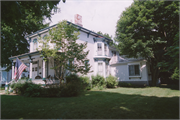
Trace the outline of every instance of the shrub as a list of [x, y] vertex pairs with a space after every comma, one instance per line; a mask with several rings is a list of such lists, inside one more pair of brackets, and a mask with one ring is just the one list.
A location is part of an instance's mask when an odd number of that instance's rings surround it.
[[116, 88], [114, 87], [118, 85], [117, 78], [111, 75], [107, 77], [106, 80], [107, 84], [107, 88]]
[[74, 74], [70, 74], [69, 76], [66, 76], [66, 83], [77, 81], [80, 81], [80, 79], [78, 75]]
[[90, 77], [85, 76], [81, 76], [80, 78], [82, 83], [85, 90], [91, 90], [91, 82], [89, 78]]
[[69, 82], [64, 85], [60, 87], [61, 91], [60, 96], [63, 97], [71, 97], [80, 95], [83, 91], [84, 90], [81, 83], [79, 82], [81, 81], [73, 81]]
[[22, 83], [20, 82], [16, 82], [18, 83], [13, 83], [11, 86], [12, 89], [16, 91], [16, 93], [20, 94], [25, 96], [32, 97], [40, 96], [41, 90], [42, 90], [41, 85], [36, 84], [31, 82], [26, 82]]
[[98, 88], [102, 86], [103, 87], [107, 86], [106, 85], [106, 83], [104, 77], [101, 76], [97, 74], [96, 76], [92, 76], [92, 86], [94, 87], [98, 87]]
[[75, 74], [70, 74], [70, 75], [66, 77], [66, 84], [61, 86], [60, 88], [61, 90], [60, 96], [64, 97], [68, 97], [77, 96], [81, 94], [85, 89], [85, 87], [83, 87], [83, 83], [84, 84], [82, 79], [78, 76]]
[[41, 94], [41, 96], [48, 97], [59, 97], [60, 95], [61, 89], [59, 85], [50, 85], [49, 88], [43, 88]]
[[[41, 85], [36, 84], [31, 82], [25, 82], [25, 85], [24, 85], [22, 90], [26, 89], [25, 90], [23, 94], [26, 96], [31, 97], [37, 97], [41, 95], [41, 89], [42, 91]], [[22, 91], [21, 92], [22, 94]]]

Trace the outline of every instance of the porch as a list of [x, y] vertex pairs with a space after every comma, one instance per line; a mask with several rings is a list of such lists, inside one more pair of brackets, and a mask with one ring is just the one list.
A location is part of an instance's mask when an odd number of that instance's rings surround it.
[[[55, 76], [54, 71], [55, 70], [51, 69], [54, 65], [54, 61], [52, 60], [47, 61], [43, 60], [43, 57], [41, 56], [42, 52], [41, 51], [37, 51], [35, 52], [27, 53], [16, 56], [10, 57], [9, 59], [11, 60], [12, 64], [12, 81], [14, 78], [14, 73], [16, 60], [17, 58], [27, 66], [26, 70], [28, 74], [24, 78], [24, 79], [29, 80], [37, 84], [43, 84], [41, 85], [50, 84], [55, 84], [59, 83]], [[21, 79], [21, 78], [22, 77], [18, 78]]]

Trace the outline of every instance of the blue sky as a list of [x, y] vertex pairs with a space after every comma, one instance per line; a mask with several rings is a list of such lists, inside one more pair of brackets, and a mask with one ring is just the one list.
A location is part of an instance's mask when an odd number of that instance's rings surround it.
[[[57, 13], [52, 16], [52, 21], [49, 25], [53, 25], [59, 22], [59, 21], [66, 20], [70, 21], [74, 23], [74, 15], [77, 14], [81, 15], [82, 17], [82, 21], [83, 27], [96, 32], [100, 31], [103, 33], [107, 33], [115, 37], [116, 24], [119, 18], [123, 11], [133, 3], [133, 0], [66, 0], [66, 4], [61, 1], [58, 5], [58, 6], [61, 10], [61, 12]], [[46, 22], [49, 22], [47, 19]]]

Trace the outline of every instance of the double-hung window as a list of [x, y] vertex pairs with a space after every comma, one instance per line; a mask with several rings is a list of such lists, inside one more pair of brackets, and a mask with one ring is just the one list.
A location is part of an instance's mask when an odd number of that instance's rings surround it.
[[129, 65], [129, 76], [140, 76], [140, 72], [139, 65], [135, 64], [137, 65]]
[[112, 51], [113, 62], [116, 62], [117, 61], [116, 52], [117, 51]]
[[102, 76], [103, 76], [103, 63], [98, 63], [98, 74]]
[[107, 55], [107, 44], [104, 44], [104, 50], [106, 57]]
[[37, 51], [36, 50], [38, 47], [37, 39], [34, 39], [33, 42], [33, 51]]
[[102, 55], [102, 43], [97, 43], [97, 45], [98, 55]]
[[[47, 37], [47, 35], [44, 35], [43, 38], [43, 42], [47, 42], [45, 41]], [[49, 44], [50, 43], [47, 43], [47, 47]], [[46, 47], [44, 45], [43, 43], [43, 47]]]

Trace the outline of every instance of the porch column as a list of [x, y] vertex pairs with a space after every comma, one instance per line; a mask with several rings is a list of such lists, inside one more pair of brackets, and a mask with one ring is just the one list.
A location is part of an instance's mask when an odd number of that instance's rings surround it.
[[32, 64], [33, 60], [31, 59], [30, 59], [29, 72], [29, 80], [32, 80]]
[[14, 63], [12, 59], [12, 80], [14, 80]]
[[43, 80], [45, 80], [46, 79], [45, 74], [45, 63], [46, 63], [44, 59], [43, 62], [43, 68], [42, 66], [43, 72]]

